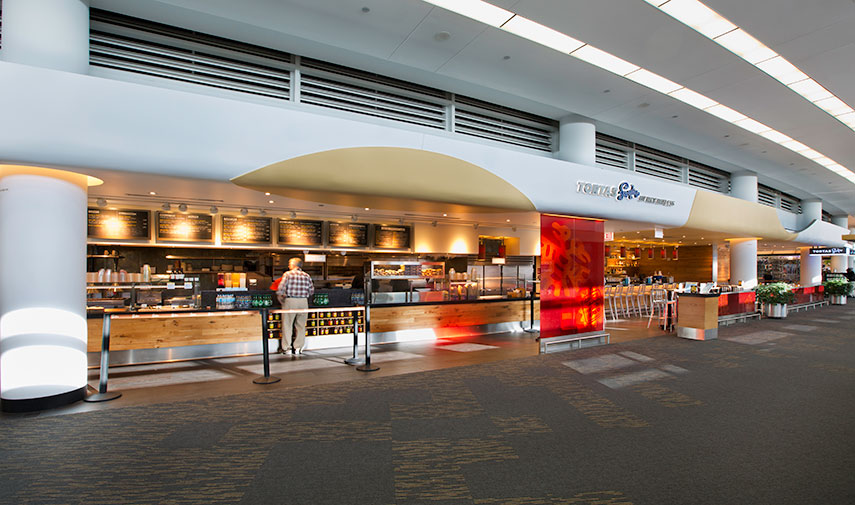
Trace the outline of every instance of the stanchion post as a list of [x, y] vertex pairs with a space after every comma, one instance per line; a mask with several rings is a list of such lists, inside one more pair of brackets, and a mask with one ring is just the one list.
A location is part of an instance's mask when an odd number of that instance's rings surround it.
[[268, 341], [269, 337], [268, 322], [268, 315], [269, 313], [267, 307], [260, 310], [262, 322], [262, 339], [263, 361], [263, 371], [264, 375], [253, 380], [253, 383], [258, 384], [271, 384], [281, 381], [280, 377], [270, 376], [269, 353], [269, 345]]
[[353, 356], [344, 360], [345, 363], [351, 365], [361, 365], [366, 362], [358, 356], [358, 310], [354, 318], [353, 329]]
[[363, 365], [356, 367], [357, 371], [368, 372], [378, 371], [380, 367], [372, 366], [370, 360], [370, 316], [371, 294], [371, 281], [373, 274], [370, 267], [370, 263], [365, 263], [363, 278], [367, 280], [364, 285], [364, 295], [365, 293], [364, 308], [365, 350], [365, 360]]
[[109, 355], [111, 324], [111, 315], [107, 313], [103, 314], [102, 331], [102, 342], [100, 360], [99, 387], [98, 393], [94, 393], [86, 396], [83, 401], [90, 402], [98, 402], [109, 401], [121, 397], [123, 393], [117, 392], [108, 392]]

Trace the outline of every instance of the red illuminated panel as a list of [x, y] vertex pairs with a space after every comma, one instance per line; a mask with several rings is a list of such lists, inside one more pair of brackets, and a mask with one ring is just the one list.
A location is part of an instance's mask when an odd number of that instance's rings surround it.
[[604, 222], [600, 221], [549, 215], [541, 215], [541, 337], [551, 337], [603, 330], [604, 245]]
[[729, 315], [754, 312], [756, 295], [753, 291], [748, 292], [730, 293], [724, 293], [719, 296], [719, 316]]

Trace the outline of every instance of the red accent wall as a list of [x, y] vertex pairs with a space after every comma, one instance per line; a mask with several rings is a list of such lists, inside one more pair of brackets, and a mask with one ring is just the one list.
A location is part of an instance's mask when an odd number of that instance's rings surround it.
[[540, 306], [541, 330], [540, 334], [543, 338], [604, 330], [603, 294], [604, 280], [604, 222], [600, 221], [542, 214], [541, 219], [541, 297]]
[[719, 316], [731, 315], [744, 313], [755, 312], [755, 305], [756, 295], [754, 291], [746, 291], [748, 292], [726, 293], [722, 293], [719, 297]]

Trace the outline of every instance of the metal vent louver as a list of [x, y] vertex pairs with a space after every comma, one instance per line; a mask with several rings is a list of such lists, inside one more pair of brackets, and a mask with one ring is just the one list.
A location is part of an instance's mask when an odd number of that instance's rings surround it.
[[290, 98], [292, 56], [287, 53], [161, 24], [96, 9], [90, 9], [90, 64], [96, 66], [245, 93], [286, 100]]
[[682, 174], [681, 159], [657, 150], [641, 146], [636, 146], [635, 168], [635, 172], [671, 181], [682, 182]]
[[725, 172], [703, 165], [690, 161], [688, 165], [688, 185], [711, 191], [725, 194], [729, 192], [729, 175]]
[[623, 148], [603, 143], [598, 140], [596, 144], [595, 160], [597, 164], [628, 170], [629, 168], [629, 152]]
[[[363, 84], [372, 83], [387, 87], [410, 92], [427, 97], [433, 97], [446, 100], [448, 94], [441, 90], [381, 75], [311, 58], [301, 57], [301, 67], [303, 71], [324, 76], [332, 80], [336, 80], [333, 74], [357, 81]], [[311, 72], [313, 70], [320, 72]]]
[[557, 123], [553, 120], [464, 96], [456, 96], [455, 132], [473, 136], [543, 151], [552, 151], [553, 137], [557, 129]]
[[444, 105], [415, 98], [402, 93], [396, 93], [359, 85], [342, 80], [336, 80], [309, 74], [304, 70], [301, 76], [300, 90], [301, 102], [308, 104], [419, 125], [440, 129], [446, 128], [446, 109]]
[[777, 207], [777, 192], [773, 189], [762, 185], [758, 185], [758, 203], [772, 207]]

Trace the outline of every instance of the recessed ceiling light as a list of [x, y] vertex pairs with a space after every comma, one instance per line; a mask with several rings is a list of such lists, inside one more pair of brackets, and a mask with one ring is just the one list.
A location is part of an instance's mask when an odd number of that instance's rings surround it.
[[560, 52], [568, 54], [585, 45], [585, 43], [555, 30], [521, 16], [515, 16], [500, 27], [504, 30]]
[[770, 140], [777, 143], [780, 143], [792, 140], [792, 138], [779, 132], [775, 130], [769, 130], [771, 131], [759, 133], [761, 136]]
[[506, 222], [510, 222], [511, 220], [510, 219], [506, 219]]
[[650, 103], [646, 102], [644, 102], [642, 103], [637, 105], [638, 108], [645, 108], [650, 106]]
[[369, 7], [365, 6], [361, 8], [361, 12], [363, 13], [367, 13], [370, 12], [371, 9]]
[[758, 134], [767, 131], [771, 130], [771, 128], [762, 123], [750, 118], [746, 117], [745, 119], [734, 121], [733, 124], [751, 132]]
[[669, 93], [669, 96], [695, 107], [703, 110], [718, 104], [719, 103], [699, 93], [687, 88], [683, 88]]
[[449, 215], [446, 213], [441, 214], [444, 216], [442, 217], [446, 217]]
[[[708, 37], [713, 38], [720, 36], [737, 28], [738, 27], [720, 15], [697, 0], [671, 0], [663, 5], [660, 1], [660, 9], [689, 26]], [[658, 2], [647, 0], [650, 3], [656, 4]]]
[[265, 192], [265, 196], [269, 196], [272, 194], [269, 192]]
[[608, 71], [623, 76], [640, 68], [640, 67], [611, 54], [589, 45], [585, 45], [570, 54], [573, 56]]
[[152, 191], [150, 191], [149, 194], [153, 196], [157, 195], [156, 194], [156, 192]]
[[780, 145], [796, 152], [801, 152], [810, 149], [809, 147], [802, 143], [795, 140], [790, 140], [785, 142], [780, 143]]
[[659, 75], [642, 68], [625, 75], [626, 78], [659, 92], [665, 94], [671, 93], [685, 87]]
[[511, 56], [507, 55], [503, 56], [502, 59], [506, 61], [511, 59]]
[[755, 66], [786, 85], [787, 85], [810, 78], [791, 63], [780, 56], [775, 57], [759, 63]]
[[441, 42], [449, 40], [451, 37], [451, 33], [450, 33], [446, 31], [441, 31], [436, 33], [435, 33], [434, 37], [433, 37], [435, 41]]
[[464, 16], [498, 28], [514, 16], [514, 13], [480, 0], [425, 0], [426, 2], [451, 11]]
[[837, 97], [831, 97], [815, 101], [814, 104], [821, 108], [830, 114], [834, 116], [846, 114], [853, 112], [853, 109]]
[[370, 209], [369, 207], [365, 207], [364, 209], [365, 211], [369, 211]]
[[708, 108], [705, 111], [722, 119], [729, 122], [734, 122], [747, 119], [747, 116], [735, 110], [723, 105], [719, 104]]
[[774, 58], [778, 54], [741, 29], [736, 29], [715, 38], [715, 41], [724, 47], [752, 64], [756, 64], [769, 59]]
[[273, 204], [274, 202], [274, 200], [268, 200], [268, 203]]

